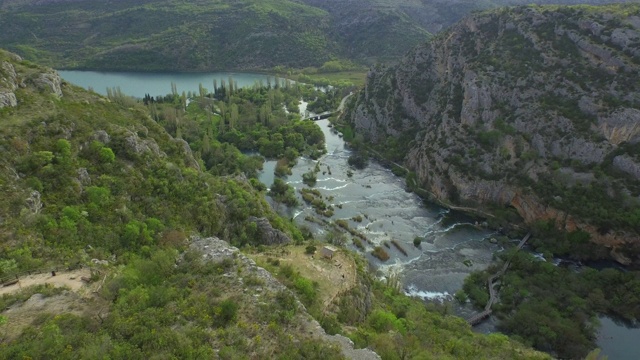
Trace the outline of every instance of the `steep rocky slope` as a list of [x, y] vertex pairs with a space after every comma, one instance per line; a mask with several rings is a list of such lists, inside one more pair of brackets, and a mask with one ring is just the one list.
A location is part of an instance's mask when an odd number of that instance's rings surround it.
[[569, 231], [582, 230], [591, 234], [591, 239], [615, 250], [611, 253], [622, 262], [638, 261], [640, 217], [640, 83], [640, 8], [637, 4], [596, 7], [522, 7], [503, 9], [467, 17], [429, 43], [417, 47], [392, 68], [376, 67], [370, 70], [365, 88], [347, 113], [347, 120], [374, 144], [395, 144], [398, 138], [407, 139], [405, 162], [416, 174], [421, 184], [437, 198], [455, 203], [486, 207], [511, 207], [528, 223], [546, 219]]

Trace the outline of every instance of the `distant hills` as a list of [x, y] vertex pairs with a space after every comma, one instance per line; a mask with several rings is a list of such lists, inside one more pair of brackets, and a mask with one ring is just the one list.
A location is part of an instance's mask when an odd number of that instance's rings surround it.
[[63, 0], [57, 1], [29, 0], [7, 0], [0, 4], [0, 45], [29, 59], [60, 68], [77, 68], [111, 70], [163, 70], [190, 71], [246, 69], [271, 69], [277, 66], [300, 68], [321, 65], [330, 60], [352, 60], [367, 64], [398, 58], [415, 45], [425, 42], [431, 34], [448, 26], [473, 10], [523, 2], [519, 0], [480, 1], [460, 0], [447, 1], [439, 0], [364, 0], [360, 1], [280, 0], [188, 1], [164, 0], [116, 1]]

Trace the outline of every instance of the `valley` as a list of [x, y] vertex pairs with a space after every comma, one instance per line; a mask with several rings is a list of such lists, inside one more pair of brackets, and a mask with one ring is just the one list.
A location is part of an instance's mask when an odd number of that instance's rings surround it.
[[[534, 5], [502, 7], [519, 1], [395, 1], [198, 1], [187, 4], [171, 0], [100, 4], [88, 1], [25, 1], [0, 3], [0, 42], [15, 53], [0, 51], [0, 180], [0, 279], [0, 325], [0, 358], [161, 358], [450, 359], [636, 358], [632, 338], [640, 319], [639, 167], [640, 101], [636, 80], [640, 75], [640, 6], [636, 3], [602, 5]], [[475, 328], [462, 320], [491, 307], [490, 318]], [[79, 272], [18, 275], [59, 266], [84, 269]], [[326, 244], [335, 247], [335, 259], [323, 259]], [[531, 237], [521, 252], [517, 244], [525, 234]], [[328, 119], [310, 121], [315, 114], [327, 114]], [[37, 63], [70, 70], [55, 71]]]

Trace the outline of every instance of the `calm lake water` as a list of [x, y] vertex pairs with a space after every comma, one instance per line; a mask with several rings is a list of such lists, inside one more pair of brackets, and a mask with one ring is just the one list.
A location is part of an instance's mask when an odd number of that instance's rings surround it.
[[[473, 221], [464, 215], [423, 201], [414, 194], [405, 191], [404, 180], [393, 175], [390, 170], [373, 161], [364, 170], [355, 170], [352, 177], [347, 177], [347, 159], [351, 153], [340, 136], [330, 127], [327, 120], [317, 121], [325, 135], [328, 153], [319, 160], [321, 169], [316, 186], [327, 202], [334, 205], [335, 213], [329, 220], [346, 219], [351, 226], [364, 234], [376, 245], [394, 239], [408, 252], [406, 256], [392, 246], [387, 250], [392, 257], [384, 264], [367, 253], [373, 248], [369, 244], [364, 254], [379, 271], [381, 277], [395, 272], [399, 277], [406, 293], [430, 301], [450, 300], [455, 292], [461, 288], [464, 279], [470, 272], [486, 268], [491, 262], [493, 253], [500, 250], [498, 246], [490, 243], [491, 232], [476, 227]], [[253, 85], [257, 80], [265, 83], [270, 76], [261, 74], [220, 72], [212, 73], [152, 73], [73, 71], [58, 71], [65, 80], [105, 95], [107, 88], [120, 87], [123, 93], [136, 97], [165, 95], [171, 92], [171, 82], [175, 83], [179, 92], [198, 91], [200, 84], [211, 90], [214, 79], [228, 81], [229, 75], [241, 87]], [[627, 327], [602, 316], [598, 345], [610, 360], [640, 360], [640, 329]], [[321, 238], [324, 233], [324, 228], [304, 220], [306, 216], [319, 216], [300, 199], [301, 206], [293, 209], [277, 209], [298, 222], [308, 226]], [[302, 175], [315, 167], [317, 161], [301, 158], [286, 181], [297, 190], [303, 188]], [[267, 161], [260, 179], [268, 186], [272, 184], [275, 161]], [[494, 318], [474, 329], [483, 332], [495, 331]], [[471, 308], [455, 306], [455, 311], [462, 316], [471, 316]], [[413, 244], [413, 238], [419, 235], [425, 239], [418, 249]], [[363, 215], [363, 222], [356, 222], [350, 219], [358, 215]], [[301, 110], [307, 107], [302, 103]]]
[[214, 78], [218, 81], [218, 86], [224, 80], [227, 84], [230, 76], [239, 87], [251, 86], [258, 81], [262, 81], [266, 84], [268, 78], [275, 80], [273, 76], [261, 74], [224, 72], [206, 73], [156, 73], [122, 72], [71, 71], [60, 70], [59, 75], [67, 81], [79, 86], [86, 88], [92, 87], [98, 93], [106, 95], [106, 88], [119, 87], [124, 94], [141, 98], [146, 94], [153, 96], [163, 96], [171, 93], [171, 82], [175, 83], [179, 93], [199, 90], [199, 84], [212, 91]]
[[612, 319], [608, 317], [600, 317], [601, 328], [598, 335], [597, 342], [598, 347], [602, 350], [601, 354], [608, 356], [608, 360], [636, 360], [640, 359], [640, 327], [631, 327], [628, 325]]

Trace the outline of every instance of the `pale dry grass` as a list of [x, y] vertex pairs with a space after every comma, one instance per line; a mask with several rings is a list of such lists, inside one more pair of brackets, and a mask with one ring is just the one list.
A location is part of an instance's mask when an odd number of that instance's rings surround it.
[[356, 265], [354, 260], [349, 256], [339, 250], [334, 254], [333, 259], [326, 259], [320, 255], [321, 244], [319, 245], [316, 254], [312, 256], [305, 253], [306, 246], [292, 246], [279, 247], [260, 253], [247, 254], [262, 267], [268, 258], [280, 260], [280, 266], [288, 264], [302, 276], [310, 280], [318, 283], [318, 293], [320, 302], [325, 309], [339, 293], [350, 289], [356, 284]]
[[95, 319], [99, 319], [101, 313], [108, 309], [108, 303], [93, 292], [100, 286], [101, 281], [88, 283], [81, 278], [89, 278], [91, 274], [89, 269], [80, 269], [72, 271], [57, 273], [55, 277], [50, 273], [38, 274], [22, 277], [18, 283], [8, 286], [0, 287], [0, 296], [13, 294], [37, 285], [49, 285], [55, 287], [63, 287], [69, 290], [53, 296], [46, 297], [40, 294], [35, 294], [25, 301], [17, 303], [1, 310], [0, 315], [6, 316], [7, 322], [3, 327], [0, 337], [6, 340], [14, 339], [20, 335], [22, 331], [40, 317], [46, 314], [53, 316], [61, 314], [72, 314], [80, 316], [89, 316]]

